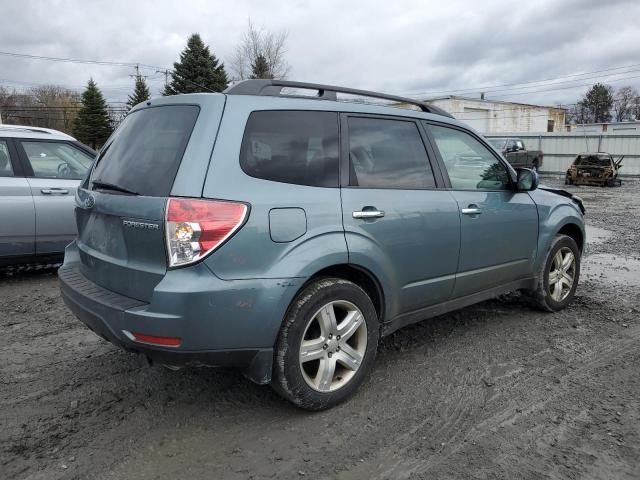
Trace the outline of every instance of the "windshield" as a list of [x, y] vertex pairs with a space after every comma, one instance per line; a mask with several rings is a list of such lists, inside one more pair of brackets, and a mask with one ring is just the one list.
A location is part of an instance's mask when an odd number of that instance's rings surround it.
[[99, 157], [90, 182], [110, 185], [124, 191], [129, 191], [148, 196], [169, 196], [172, 186], [199, 112], [199, 107], [191, 105], [175, 105], [146, 108], [136, 111], [127, 116], [105, 146]]
[[499, 150], [501, 150], [504, 148], [506, 141], [506, 139], [487, 139], [492, 146]]
[[595, 155], [591, 155], [589, 156], [579, 156], [576, 160], [575, 164], [578, 166], [601, 166], [603, 167], [610, 166], [611, 160], [609, 156]]

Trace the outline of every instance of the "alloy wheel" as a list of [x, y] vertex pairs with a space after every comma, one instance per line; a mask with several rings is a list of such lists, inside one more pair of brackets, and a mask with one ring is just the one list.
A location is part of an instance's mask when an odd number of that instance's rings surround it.
[[557, 302], [561, 302], [567, 298], [571, 291], [575, 281], [576, 269], [576, 259], [574, 254], [570, 248], [563, 247], [556, 252], [553, 258], [549, 273], [548, 282], [549, 293], [552, 299]]
[[358, 307], [349, 301], [340, 300], [328, 303], [319, 309], [311, 318], [305, 329], [299, 352], [299, 360], [304, 380], [313, 389], [322, 392], [329, 392], [337, 390], [349, 382], [362, 365], [367, 346], [367, 328], [364, 316]]

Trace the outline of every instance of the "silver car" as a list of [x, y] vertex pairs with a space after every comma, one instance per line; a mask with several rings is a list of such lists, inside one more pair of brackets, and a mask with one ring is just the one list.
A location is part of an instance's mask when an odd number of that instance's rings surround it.
[[95, 152], [70, 136], [58, 131], [44, 128], [8, 125], [0, 125], [0, 265], [46, 261], [57, 261], [62, 259], [65, 246], [76, 236], [76, 226], [74, 218], [74, 198], [76, 188], [93, 162]]

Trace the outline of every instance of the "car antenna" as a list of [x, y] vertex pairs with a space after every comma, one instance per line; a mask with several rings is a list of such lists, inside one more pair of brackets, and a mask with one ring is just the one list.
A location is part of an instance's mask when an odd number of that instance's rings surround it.
[[181, 77], [183, 80], [211, 93], [217, 93], [217, 92], [209, 88], [199, 84], [198, 83], [186, 78], [185, 76], [179, 73], [174, 70], [169, 70], [169, 72], [173, 75]]

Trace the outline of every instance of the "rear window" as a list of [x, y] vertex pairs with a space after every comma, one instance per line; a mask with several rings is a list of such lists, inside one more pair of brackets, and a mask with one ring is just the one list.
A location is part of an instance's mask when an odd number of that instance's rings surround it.
[[146, 108], [128, 115], [103, 149], [92, 177], [92, 181], [106, 183], [147, 196], [168, 196], [172, 186], [199, 112], [199, 107], [191, 105], [177, 105]]
[[338, 117], [336, 112], [300, 111], [258, 111], [252, 113], [248, 120], [243, 139], [240, 156], [240, 165], [244, 172], [251, 176], [273, 181], [303, 185], [325, 187], [337, 187], [339, 180], [338, 147]]

